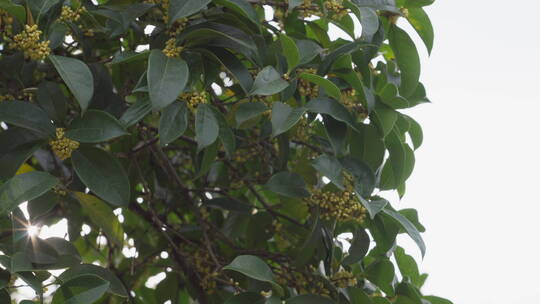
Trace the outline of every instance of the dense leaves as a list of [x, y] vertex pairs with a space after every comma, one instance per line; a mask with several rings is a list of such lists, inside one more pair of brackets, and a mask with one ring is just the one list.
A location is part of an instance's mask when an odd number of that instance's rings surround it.
[[[398, 234], [408, 235], [425, 254], [426, 248], [421, 233], [425, 230], [415, 209], [395, 210], [387, 192], [394, 191], [402, 198], [415, 165], [415, 152], [423, 143], [422, 127], [404, 110], [429, 102], [421, 78], [420, 59], [412, 35], [418, 35], [431, 53], [435, 36], [427, 12], [432, 0], [277, 0], [81, 0], [0, 0], [0, 265], [0, 303], [76, 303], [327, 304], [435, 304], [452, 302], [436, 296], [424, 296], [421, 289], [426, 279], [414, 258], [397, 244]], [[349, 38], [337, 40], [332, 29], [338, 27]], [[411, 23], [411, 32], [401, 27], [400, 17]], [[58, 237], [46, 238], [44, 231], [58, 231]]]

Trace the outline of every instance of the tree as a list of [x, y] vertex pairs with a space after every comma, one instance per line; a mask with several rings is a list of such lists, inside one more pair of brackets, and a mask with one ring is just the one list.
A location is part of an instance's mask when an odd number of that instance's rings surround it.
[[[434, 0], [231, 0], [31, 0], [1, 0], [0, 13], [2, 34], [0, 57], [0, 149], [1, 303], [9, 303], [21, 284], [30, 286], [37, 296], [23, 303], [283, 303], [357, 303], [442, 304], [450, 301], [420, 293], [427, 275], [420, 273], [414, 259], [395, 243], [397, 234], [408, 233], [424, 254], [425, 246], [420, 234], [424, 230], [414, 209], [395, 210], [379, 191], [397, 191], [401, 197], [414, 165], [414, 152], [422, 143], [422, 129], [415, 120], [399, 111], [429, 101], [420, 80], [420, 62], [415, 43], [396, 21], [406, 18], [431, 52], [434, 32], [424, 8]], [[29, 232], [67, 219], [67, 237], [45, 239]], [[328, 33], [331, 26], [339, 28], [349, 39], [332, 39]]]

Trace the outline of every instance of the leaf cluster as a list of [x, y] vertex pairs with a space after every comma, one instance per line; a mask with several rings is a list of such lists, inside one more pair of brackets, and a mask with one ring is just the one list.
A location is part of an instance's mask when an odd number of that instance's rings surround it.
[[[20, 303], [179, 303], [398, 304], [446, 304], [450, 301], [420, 292], [427, 275], [420, 272], [414, 259], [395, 243], [398, 234], [409, 234], [424, 256], [426, 248], [421, 236], [424, 230], [414, 209], [396, 210], [379, 192], [394, 191], [403, 196], [415, 162], [415, 150], [422, 145], [422, 129], [414, 119], [401, 111], [429, 101], [420, 79], [420, 63], [417, 47], [408, 33], [397, 22], [406, 18], [431, 52], [434, 32], [424, 8], [434, 0], [31, 0], [0, 0], [0, 203], [0, 303], [10, 303], [20, 296], [18, 287], [30, 286], [36, 295]], [[65, 221], [67, 232], [64, 238], [44, 238], [28, 232]], [[348, 39], [334, 39], [328, 34], [332, 26], [341, 29]]]

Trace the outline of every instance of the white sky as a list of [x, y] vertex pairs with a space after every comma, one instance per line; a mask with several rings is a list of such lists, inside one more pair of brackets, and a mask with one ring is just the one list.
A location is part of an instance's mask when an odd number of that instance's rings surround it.
[[[540, 163], [537, 158], [540, 153], [538, 141], [540, 104], [538, 74], [540, 63], [536, 57], [540, 44], [538, 40], [538, 11], [540, 4], [536, 1], [439, 0], [427, 10], [435, 26], [436, 42], [431, 58], [424, 55], [422, 77], [433, 104], [420, 106], [409, 113], [424, 126], [425, 144], [417, 153], [417, 165], [408, 185], [408, 193], [399, 207], [413, 207], [419, 209], [422, 222], [428, 229], [424, 236], [428, 249], [421, 268], [431, 274], [424, 291], [449, 298], [456, 304], [484, 304], [539, 303], [538, 274], [540, 270], [540, 261], [537, 257], [538, 243], [540, 201], [536, 192], [539, 186]], [[406, 247], [417, 251], [413, 245]]]

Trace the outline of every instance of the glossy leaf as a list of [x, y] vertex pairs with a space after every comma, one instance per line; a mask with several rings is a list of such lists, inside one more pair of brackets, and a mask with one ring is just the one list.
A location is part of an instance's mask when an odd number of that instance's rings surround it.
[[27, 102], [17, 101], [11, 101], [9, 102], [4, 102], [0, 103], [0, 121], [30, 130], [41, 137], [46, 138], [52, 136], [54, 133], [55, 129], [48, 115], [41, 109], [35, 105]]
[[329, 179], [337, 186], [341, 189], [344, 189], [343, 180], [343, 168], [339, 160], [334, 157], [327, 155], [322, 155], [314, 160], [313, 161], [313, 167], [319, 171], [322, 175], [327, 177]]
[[389, 215], [398, 222], [415, 242], [419, 248], [423, 258], [425, 255], [426, 247], [424, 242], [417, 228], [405, 217], [399, 213], [395, 211], [388, 208], [384, 208], [383, 212]]
[[40, 105], [47, 113], [49, 117], [53, 120], [57, 122], [62, 122], [67, 114], [67, 105], [68, 101], [66, 97], [62, 91], [59, 85], [53, 82], [46, 81], [41, 83], [40, 84], [36, 95], [37, 100]]
[[165, 56], [161, 50], [152, 50], [149, 57], [148, 65], [147, 78], [149, 94], [153, 109], [158, 110], [170, 105], [183, 91], [188, 82], [189, 74], [189, 70], [188, 66], [184, 60], [177, 58], [172, 58]]
[[185, 103], [176, 102], [166, 107], [163, 111], [159, 122], [159, 126], [160, 144], [164, 146], [172, 142], [181, 136], [186, 130], [188, 126], [188, 110]]
[[85, 115], [73, 121], [69, 127], [65, 134], [67, 137], [79, 142], [86, 143], [97, 143], [107, 141], [126, 134], [124, 127], [116, 118], [106, 112], [97, 110], [88, 110]]
[[350, 248], [349, 247], [348, 255], [343, 259], [342, 264], [345, 265], [350, 265], [359, 262], [363, 258], [364, 258], [367, 253], [369, 249], [370, 241], [370, 237], [363, 228], [355, 230], [353, 241]]
[[252, 4], [245, 0], [214, 0], [214, 2], [224, 6], [242, 15], [252, 21], [256, 25], [260, 25], [259, 19], [255, 10], [252, 6]]
[[109, 270], [105, 268], [91, 264], [81, 264], [70, 268], [61, 274], [59, 277], [60, 280], [65, 282], [81, 276], [89, 275], [93, 275], [98, 277], [108, 282], [109, 282], [109, 292], [124, 297], [128, 296], [127, 292], [124, 286], [120, 280]]
[[384, 292], [389, 295], [394, 295], [394, 290], [393, 283], [395, 273], [394, 272], [394, 265], [388, 259], [384, 259], [373, 263], [369, 265], [366, 270], [367, 279], [377, 286]]
[[281, 46], [284, 54], [287, 61], [288, 73], [293, 69], [300, 63], [301, 57], [299, 50], [294, 40], [286, 35], [281, 34], [280, 37]]
[[84, 275], [65, 282], [60, 287], [54, 294], [51, 304], [88, 304], [97, 301], [106, 291], [109, 287], [109, 283], [106, 281], [94, 275]]
[[83, 112], [87, 109], [94, 93], [94, 80], [91, 72], [87, 65], [78, 59], [54, 55], [50, 55], [49, 58], [68, 87], [77, 100]]
[[243, 123], [258, 116], [262, 114], [269, 109], [267, 107], [263, 102], [249, 102], [240, 104], [235, 113], [235, 117], [237, 125], [239, 126]]
[[10, 179], [0, 186], [0, 216], [10, 212], [23, 202], [36, 198], [48, 191], [58, 184], [58, 179], [45, 172], [35, 171], [14, 176]]
[[294, 173], [286, 172], [281, 172], [274, 174], [266, 184], [266, 187], [270, 190], [276, 193], [289, 197], [295, 197], [299, 198], [306, 197], [310, 195], [309, 191], [306, 189], [306, 185], [302, 178], [298, 175]]
[[286, 104], [279, 102], [274, 102], [272, 108], [271, 120], [272, 128], [272, 136], [274, 137], [283, 133], [287, 131], [295, 125], [300, 120], [302, 116], [305, 112], [305, 108], [293, 108]]
[[298, 76], [300, 77], [318, 85], [324, 89], [327, 95], [334, 98], [334, 99], [339, 100], [341, 99], [341, 92], [337, 86], [332, 82], [329, 80], [317, 75], [313, 74], [305, 73], [303, 73]]
[[321, 97], [310, 101], [306, 106], [306, 109], [311, 112], [322, 114], [327, 114], [331, 116], [335, 119], [342, 122], [346, 123], [353, 128], [357, 128], [354, 118], [344, 105], [339, 102], [329, 98]]
[[177, 20], [191, 15], [196, 13], [205, 8], [207, 4], [211, 2], [211, 0], [170, 0], [168, 12], [169, 16], [168, 20], [168, 24], [171, 25]]
[[215, 142], [219, 134], [219, 124], [214, 112], [210, 106], [205, 104], [200, 104], [197, 108], [195, 123], [196, 140], [198, 145], [198, 151], [202, 151], [201, 150]]
[[402, 96], [407, 97], [412, 95], [418, 86], [420, 74], [420, 59], [414, 42], [406, 32], [395, 25], [390, 27], [389, 36], [390, 44], [396, 57], [397, 63], [401, 72], [401, 81], [400, 92]]
[[337, 303], [331, 300], [326, 297], [319, 296], [317, 295], [306, 294], [304, 295], [299, 295], [291, 298], [286, 301], [287, 304], [334, 304]]
[[429, 18], [425, 11], [419, 7], [417, 8], [409, 8], [408, 11], [407, 19], [419, 35], [423, 41], [430, 55], [433, 47], [434, 37], [434, 32], [433, 27]]
[[249, 255], [242, 255], [236, 257], [231, 263], [222, 268], [225, 270], [230, 270], [238, 272], [243, 274], [256, 280], [271, 283], [277, 290], [281, 290], [281, 287], [274, 281], [273, 274], [271, 270], [265, 262], [259, 258], [255, 256]]
[[130, 186], [129, 181], [123, 168], [119, 161], [103, 150], [96, 148], [82, 148], [72, 153], [72, 160], [73, 166], [78, 176], [89, 189], [104, 200], [116, 206], [128, 206], [130, 197]]
[[253, 84], [253, 86], [250, 92], [250, 95], [259, 95], [266, 96], [276, 94], [282, 91], [289, 86], [289, 83], [283, 79], [281, 75], [271, 66], [267, 66], [260, 71], [257, 76]]
[[117, 246], [122, 247], [123, 245], [124, 234], [122, 226], [111, 208], [101, 200], [94, 196], [80, 192], [76, 192], [75, 195], [82, 207], [84, 212], [97, 226], [101, 228], [109, 240], [113, 242]]

